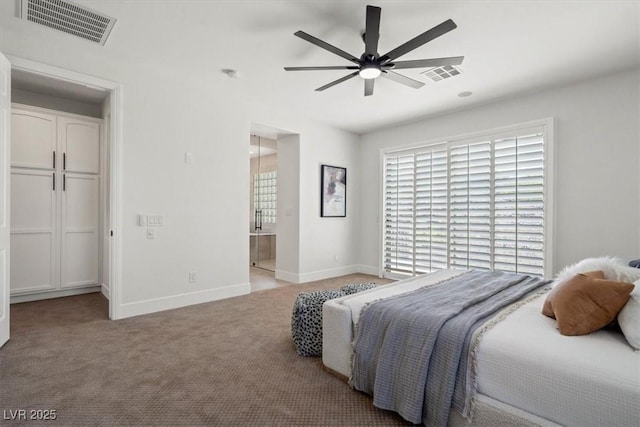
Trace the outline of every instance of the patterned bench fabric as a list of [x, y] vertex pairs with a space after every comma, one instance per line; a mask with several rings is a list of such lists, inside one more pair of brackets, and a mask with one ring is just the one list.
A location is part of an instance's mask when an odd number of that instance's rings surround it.
[[378, 286], [376, 283], [370, 282], [368, 283], [358, 283], [348, 284], [339, 289], [346, 295], [349, 295], [366, 290], [374, 288]]
[[321, 356], [322, 352], [322, 306], [325, 301], [343, 296], [342, 292], [338, 290], [327, 290], [307, 293], [303, 292], [299, 294], [294, 304], [291, 321], [292, 335], [297, 352], [301, 356]]
[[298, 295], [293, 307], [291, 322], [291, 330], [292, 336], [297, 352], [301, 356], [322, 356], [322, 308], [325, 301], [351, 294], [377, 286], [372, 283], [357, 283], [343, 286], [340, 290], [330, 290], [310, 292], [303, 292]]

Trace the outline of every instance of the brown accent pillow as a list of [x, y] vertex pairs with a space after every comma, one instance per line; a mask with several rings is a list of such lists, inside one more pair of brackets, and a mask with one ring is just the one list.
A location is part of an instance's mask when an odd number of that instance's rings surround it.
[[[561, 284], [569, 280], [569, 278], [558, 283], [554, 284], [544, 303], [542, 312], [544, 315], [555, 319], [555, 315], [554, 315], [552, 306], [549, 297], [554, 293], [554, 289]], [[604, 271], [593, 271], [581, 273], [577, 273], [589, 277], [596, 279], [605, 279]], [[576, 276], [572, 276], [572, 278]]]
[[635, 285], [629, 283], [605, 280], [602, 271], [579, 274], [558, 284], [550, 291], [545, 301], [542, 312], [545, 315], [556, 319], [561, 335], [584, 335], [599, 330], [611, 322], [626, 303]]

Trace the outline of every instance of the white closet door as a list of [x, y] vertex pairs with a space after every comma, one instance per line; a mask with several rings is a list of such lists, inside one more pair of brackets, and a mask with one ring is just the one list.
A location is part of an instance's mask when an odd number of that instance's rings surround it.
[[62, 263], [61, 268], [61, 287], [66, 288], [96, 284], [98, 283], [98, 223], [99, 195], [98, 176], [74, 173], [67, 173], [63, 176], [61, 236]]
[[99, 173], [99, 157], [100, 125], [97, 123], [76, 118], [58, 117], [58, 131], [60, 138], [61, 148], [64, 154], [63, 165], [64, 170], [71, 172]]
[[20, 167], [44, 169], [54, 169], [54, 159], [56, 148], [57, 135], [56, 134], [56, 117], [52, 115], [14, 109], [11, 115], [12, 119], [11, 126], [11, 167]]
[[54, 183], [54, 173], [50, 171], [14, 168], [11, 172], [11, 220], [10, 243], [11, 247], [10, 272], [11, 294], [18, 293], [54, 289], [57, 283], [57, 246], [56, 226], [57, 220], [56, 211], [56, 192], [53, 187]]

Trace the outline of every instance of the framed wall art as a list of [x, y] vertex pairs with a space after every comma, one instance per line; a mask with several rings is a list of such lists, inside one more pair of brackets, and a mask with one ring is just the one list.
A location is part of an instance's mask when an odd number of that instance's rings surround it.
[[321, 217], [346, 217], [346, 187], [347, 172], [346, 168], [327, 165], [321, 165]]

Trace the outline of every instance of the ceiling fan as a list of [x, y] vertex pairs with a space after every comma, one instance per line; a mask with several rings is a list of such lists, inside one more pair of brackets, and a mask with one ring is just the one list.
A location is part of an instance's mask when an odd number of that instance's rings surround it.
[[356, 65], [336, 66], [284, 67], [285, 71], [332, 70], [356, 70], [352, 73], [316, 89], [316, 91], [322, 91], [359, 75], [365, 81], [364, 95], [369, 96], [373, 94], [375, 79], [380, 76], [417, 89], [422, 87], [424, 83], [397, 73], [392, 70], [431, 67], [462, 64], [463, 56], [402, 61], [394, 61], [398, 58], [436, 38], [458, 27], [450, 18], [383, 55], [379, 55], [378, 48], [381, 8], [368, 5], [366, 11], [366, 24], [364, 36], [365, 52], [358, 58], [332, 45], [302, 31], [297, 31], [294, 35], [337, 55], [355, 64]]

